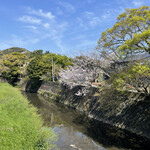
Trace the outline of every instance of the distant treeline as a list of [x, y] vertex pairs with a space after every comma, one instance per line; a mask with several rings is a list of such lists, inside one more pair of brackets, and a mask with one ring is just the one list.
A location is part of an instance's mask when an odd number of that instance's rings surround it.
[[43, 51], [44, 50], [36, 50], [32, 52], [29, 51], [24, 48], [13, 47], [2, 51], [0, 51], [0, 76], [4, 79], [6, 79], [9, 83], [14, 84], [22, 78], [26, 78], [44, 80], [49, 81], [53, 80], [57, 81], [57, 80], [59, 76], [59, 72], [61, 69], [65, 69], [68, 66], [72, 65], [72, 59], [64, 55], [57, 54], [48, 52], [47, 50], [44, 54]]

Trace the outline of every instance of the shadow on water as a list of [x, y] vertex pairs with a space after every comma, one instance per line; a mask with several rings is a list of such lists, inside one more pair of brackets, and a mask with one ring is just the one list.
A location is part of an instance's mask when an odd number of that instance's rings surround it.
[[75, 124], [79, 123], [85, 125], [86, 125], [86, 132], [83, 134], [86, 134], [91, 137], [96, 141], [97, 141], [105, 147], [110, 147], [114, 146], [120, 148], [130, 149], [137, 150], [149, 150], [150, 148], [150, 140], [147, 138], [137, 135], [126, 130], [120, 129], [115, 127], [108, 124], [103, 123], [92, 119], [87, 121], [87, 123], [83, 122], [83, 120], [76, 118], [74, 121]]
[[44, 121], [44, 124], [51, 127], [52, 129], [58, 133], [59, 137], [58, 144], [57, 142], [58, 147], [62, 150], [64, 149], [69, 150], [76, 149], [69, 146], [73, 143], [84, 150], [102, 150], [106, 149], [115, 150], [122, 149], [145, 150], [149, 150], [150, 148], [150, 140], [141, 136], [139, 136], [130, 132], [112, 126], [92, 119], [89, 119], [84, 115], [74, 110], [68, 108], [63, 105], [49, 101], [45, 101], [43, 97], [39, 95], [31, 93], [24, 93], [22, 94], [26, 95], [31, 104], [38, 108], [38, 111], [41, 115]]

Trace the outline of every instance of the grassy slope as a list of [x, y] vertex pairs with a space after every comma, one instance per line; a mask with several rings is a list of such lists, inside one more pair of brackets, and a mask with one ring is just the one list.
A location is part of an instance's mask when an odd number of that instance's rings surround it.
[[5, 83], [0, 83], [0, 140], [0, 150], [6, 150], [4, 149], [11, 150], [23, 150], [42, 149], [47, 149], [48, 143], [47, 141], [46, 143], [46, 139], [49, 139], [49, 147], [53, 147], [52, 141], [55, 140], [55, 134], [49, 129], [42, 129], [42, 122], [40, 118], [36, 113], [36, 111], [34, 107], [28, 104], [28, 101], [22, 96], [20, 91], [17, 89]]

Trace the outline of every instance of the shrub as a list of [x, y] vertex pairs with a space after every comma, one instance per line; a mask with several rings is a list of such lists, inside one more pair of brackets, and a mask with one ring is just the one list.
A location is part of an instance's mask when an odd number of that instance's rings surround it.
[[139, 63], [135, 63], [135, 64], [130, 66], [126, 68], [124, 68], [124, 70], [116, 74], [112, 77], [113, 83], [113, 85], [117, 88], [123, 89], [124, 88], [133, 89], [137, 91], [137, 92], [141, 92], [147, 95], [149, 95], [150, 93], [149, 88], [150, 90], [150, 69], [149, 65], [145, 63], [146, 64], [142, 63], [144, 64]]

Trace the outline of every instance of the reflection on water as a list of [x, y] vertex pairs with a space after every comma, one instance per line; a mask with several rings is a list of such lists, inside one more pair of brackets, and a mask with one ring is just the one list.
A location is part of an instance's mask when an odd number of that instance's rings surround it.
[[119, 150], [130, 149], [141, 150], [150, 149], [150, 142], [149, 140], [135, 135], [130, 133], [100, 122], [87, 119], [88, 118], [83, 115], [79, 113], [78, 113], [74, 110], [68, 108], [63, 105], [49, 101], [43, 100], [46, 99], [41, 96], [34, 93], [24, 93], [22, 94], [26, 95], [31, 104], [38, 108], [38, 111], [41, 115], [44, 121], [44, 124], [50, 127], [58, 134], [58, 138], [57, 145], [60, 149], [61, 150], [107, 150], [105, 149], [112, 150]]

